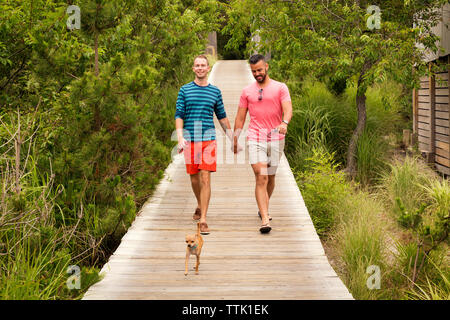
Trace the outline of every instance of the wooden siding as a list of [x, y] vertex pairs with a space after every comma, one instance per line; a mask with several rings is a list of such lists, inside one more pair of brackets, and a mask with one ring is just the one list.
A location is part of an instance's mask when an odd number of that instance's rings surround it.
[[[420, 77], [420, 88], [413, 91], [413, 100], [414, 130], [417, 134], [419, 150], [429, 154], [429, 159], [435, 164], [438, 171], [447, 175], [450, 175], [450, 119], [449, 96], [449, 72], [448, 68], [437, 73], [432, 77]], [[447, 56], [447, 62], [450, 63], [450, 56]]]

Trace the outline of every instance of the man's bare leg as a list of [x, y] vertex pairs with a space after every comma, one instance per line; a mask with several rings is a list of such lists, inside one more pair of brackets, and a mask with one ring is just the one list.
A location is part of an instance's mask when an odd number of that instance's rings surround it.
[[210, 199], [211, 193], [211, 184], [210, 180], [211, 172], [206, 170], [200, 170], [199, 175], [200, 195], [199, 193], [201, 214], [200, 223], [205, 222], [206, 222], [206, 217]]
[[190, 175], [191, 185], [197, 201], [197, 208], [200, 208], [200, 182], [199, 173], [195, 174]]
[[262, 220], [262, 224], [266, 224], [269, 223], [268, 212], [269, 196], [268, 191], [268, 187], [269, 177], [267, 174], [267, 163], [258, 162], [258, 163], [252, 165], [253, 170], [255, 175], [255, 195], [257, 203], [261, 216]]
[[268, 175], [268, 178], [267, 189], [269, 201], [275, 187], [275, 175]]

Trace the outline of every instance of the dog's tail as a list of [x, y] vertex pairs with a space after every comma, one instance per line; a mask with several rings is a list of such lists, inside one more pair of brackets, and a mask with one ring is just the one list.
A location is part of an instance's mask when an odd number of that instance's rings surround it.
[[197, 222], [197, 234], [195, 235], [200, 236], [200, 222]]

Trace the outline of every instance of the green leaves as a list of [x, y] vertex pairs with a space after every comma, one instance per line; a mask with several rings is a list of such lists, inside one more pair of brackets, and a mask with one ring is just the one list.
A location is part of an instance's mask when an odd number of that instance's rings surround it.
[[[340, 78], [347, 78], [364, 73], [372, 74], [365, 80], [370, 84], [389, 74], [399, 74], [398, 79], [404, 78], [409, 85], [409, 78], [403, 76], [405, 69], [411, 72], [408, 64], [418, 62], [417, 57], [414, 53], [418, 50], [415, 46], [415, 34], [412, 30], [413, 15], [420, 13], [429, 20], [422, 20], [422, 28], [428, 29], [437, 18], [431, 14], [424, 14], [432, 7], [439, 7], [443, 2], [437, 0], [425, 3], [414, 2], [414, 6], [399, 0], [385, 1], [379, 5], [381, 12], [381, 29], [368, 30], [366, 25], [367, 19], [371, 16], [363, 5], [355, 4], [350, 5], [336, 1], [331, 2], [303, 1], [294, 4], [290, 2], [256, 1], [232, 1], [229, 10], [229, 25], [223, 29], [233, 35], [228, 46], [235, 46], [245, 39], [242, 26], [251, 23], [251, 33], [258, 29], [264, 45], [260, 51], [272, 51], [276, 64], [291, 66], [280, 70], [284, 77], [301, 79], [308, 74], [320, 75], [339, 73]], [[430, 34], [422, 39], [427, 46], [433, 46]], [[366, 63], [371, 65], [370, 70], [363, 70]], [[255, 48], [249, 43], [248, 53]]]
[[[7, 173], [8, 177], [2, 176], [3, 196], [6, 200], [2, 212], [15, 212], [4, 217], [8, 230], [0, 229], [0, 249], [2, 253], [9, 252], [17, 242], [17, 253], [27, 252], [27, 247], [22, 244], [29, 234], [37, 229], [45, 239], [48, 229], [56, 240], [48, 242], [48, 249], [57, 252], [56, 244], [67, 249], [65, 263], [75, 256], [73, 263], [94, 265], [103, 263], [132, 222], [138, 209], [147, 199], [156, 186], [170, 160], [175, 104], [179, 87], [192, 78], [192, 57], [204, 51], [208, 32], [215, 30], [218, 24], [218, 2], [213, 0], [188, 1], [184, 0], [128, 0], [124, 1], [82, 0], [77, 3], [81, 10], [81, 30], [67, 30], [67, 1], [24, 0], [20, 1], [7, 0], [0, 3], [0, 118], [9, 125], [0, 127], [1, 154], [0, 171]], [[14, 298], [37, 297], [65, 298], [79, 296], [61, 289], [61, 275], [66, 271], [60, 264], [59, 268], [46, 268], [30, 277], [33, 281], [37, 278], [54, 283], [56, 290], [45, 296], [38, 284], [33, 287], [27, 284], [28, 295], [18, 289]], [[13, 133], [18, 129], [10, 125], [18, 113], [24, 118], [36, 119], [36, 123], [22, 122], [22, 136], [24, 140], [20, 161], [23, 176], [20, 181], [23, 193], [15, 198], [12, 194], [14, 178], [8, 175], [15, 158], [14, 143], [6, 129]], [[31, 268], [11, 255], [0, 255], [0, 267], [9, 271], [16, 267], [14, 263], [18, 260], [24, 274]], [[0, 297], [7, 286], [21, 286], [13, 277], [0, 277]], [[23, 165], [29, 159], [33, 159], [33, 168], [29, 165]], [[33, 223], [42, 223], [46, 228], [41, 228]], [[16, 212], [24, 212], [24, 217], [18, 216]], [[53, 269], [59, 271], [53, 279]], [[94, 59], [98, 51], [98, 64]], [[15, 224], [23, 227], [14, 229]]]
[[422, 215], [427, 205], [423, 203], [421, 204], [420, 208], [417, 209], [411, 212], [407, 211], [400, 198], [398, 196], [395, 200], [397, 207], [400, 212], [400, 213], [397, 219], [398, 219], [399, 224], [406, 228], [416, 229], [422, 221]]

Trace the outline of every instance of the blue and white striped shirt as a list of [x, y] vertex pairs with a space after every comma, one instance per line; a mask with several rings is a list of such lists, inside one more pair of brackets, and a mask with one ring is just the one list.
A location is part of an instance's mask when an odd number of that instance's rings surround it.
[[184, 120], [184, 138], [189, 141], [208, 141], [216, 139], [213, 118], [214, 112], [219, 120], [226, 118], [226, 114], [220, 89], [213, 85], [200, 86], [193, 81], [182, 86], [179, 91], [176, 106], [175, 119], [180, 118]]

